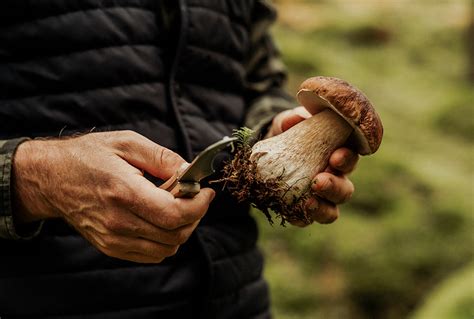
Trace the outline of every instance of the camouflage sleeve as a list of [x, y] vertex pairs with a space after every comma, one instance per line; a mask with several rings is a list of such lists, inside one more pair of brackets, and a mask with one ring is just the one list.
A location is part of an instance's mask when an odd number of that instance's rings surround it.
[[278, 51], [269, 32], [269, 28], [276, 18], [276, 10], [265, 0], [258, 1], [254, 11], [252, 27], [251, 26], [250, 53], [246, 65], [246, 78], [247, 102], [248, 108], [245, 123], [246, 126], [255, 130], [261, 130], [265, 128], [270, 124], [273, 117], [278, 113], [296, 106], [295, 100], [283, 89], [286, 82], [286, 70]]
[[11, 196], [11, 187], [12, 159], [18, 145], [28, 139], [26, 138], [16, 138], [18, 139], [4, 140], [0, 140], [0, 209], [0, 238], [15, 240], [30, 239], [34, 237], [39, 233], [43, 222], [26, 224], [19, 227], [15, 226], [12, 207]]

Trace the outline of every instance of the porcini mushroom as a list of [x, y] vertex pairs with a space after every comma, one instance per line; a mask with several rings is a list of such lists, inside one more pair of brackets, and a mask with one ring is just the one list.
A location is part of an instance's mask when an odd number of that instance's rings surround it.
[[258, 142], [252, 147], [243, 147], [233, 160], [225, 169], [225, 180], [234, 195], [241, 201], [248, 201], [264, 212], [271, 222], [270, 209], [282, 218], [282, 225], [285, 221], [310, 223], [311, 219], [305, 212], [305, 201], [311, 194], [311, 183], [313, 178], [327, 167], [330, 155], [338, 148], [344, 145], [349, 145], [361, 155], [372, 154], [377, 150], [382, 140], [383, 130], [381, 120], [370, 102], [364, 94], [352, 85], [338, 78], [317, 76], [302, 82], [296, 98], [313, 116], [297, 124], [281, 134]]

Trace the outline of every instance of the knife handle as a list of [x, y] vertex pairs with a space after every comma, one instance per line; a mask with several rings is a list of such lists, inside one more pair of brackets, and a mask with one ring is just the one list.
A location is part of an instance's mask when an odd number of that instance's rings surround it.
[[196, 182], [189, 183], [185, 182], [178, 182], [175, 187], [170, 190], [170, 193], [176, 198], [192, 198], [200, 192], [200, 184]]
[[170, 192], [175, 198], [192, 198], [200, 192], [200, 184], [196, 182], [179, 182], [177, 178], [179, 174], [175, 173], [173, 176], [160, 186], [160, 188]]

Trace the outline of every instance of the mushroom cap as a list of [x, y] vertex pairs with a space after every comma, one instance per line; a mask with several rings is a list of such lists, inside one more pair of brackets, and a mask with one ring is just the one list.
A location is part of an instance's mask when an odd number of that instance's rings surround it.
[[347, 82], [338, 78], [318, 76], [305, 80], [301, 85], [297, 95], [298, 101], [312, 114], [316, 114], [322, 111], [326, 108], [330, 108], [337, 113], [349, 123], [353, 127], [354, 131], [350, 138], [359, 154], [366, 155], [376, 152], [381, 142], [383, 134], [383, 128], [382, 123], [372, 104], [362, 92]]

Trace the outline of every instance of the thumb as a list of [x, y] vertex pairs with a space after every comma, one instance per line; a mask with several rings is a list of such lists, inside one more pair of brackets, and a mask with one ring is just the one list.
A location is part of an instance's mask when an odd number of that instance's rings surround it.
[[152, 175], [161, 179], [167, 179], [174, 175], [174, 174], [183, 170], [189, 165], [180, 155], [160, 145], [137, 133], [131, 132], [124, 132], [123, 134], [127, 135], [123, 140], [117, 141], [119, 146], [116, 150], [118, 155], [130, 164], [139, 169], [144, 170]]

